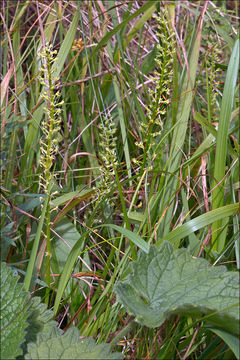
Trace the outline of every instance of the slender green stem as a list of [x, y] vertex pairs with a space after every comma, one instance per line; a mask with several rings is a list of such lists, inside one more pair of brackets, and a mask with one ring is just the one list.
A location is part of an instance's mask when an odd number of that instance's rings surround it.
[[42, 212], [38, 226], [36, 235], [31, 253], [29, 262], [25, 276], [24, 281], [24, 285], [26, 290], [28, 291], [30, 287], [32, 277], [34, 269], [34, 265], [36, 260], [37, 254], [38, 249], [44, 222], [46, 212], [48, 204], [49, 204], [49, 195], [46, 195], [44, 203]]
[[[119, 195], [121, 203], [123, 213], [126, 226], [127, 229], [130, 230], [132, 230], [131, 229], [127, 212], [126, 205], [125, 203], [123, 194], [121, 185], [120, 183], [118, 174], [114, 162], [112, 162], [112, 165], [114, 170], [115, 178], [117, 183], [117, 187], [119, 192]], [[137, 257], [136, 250], [133, 244], [130, 242], [131, 249], [133, 258], [136, 259]]]
[[[50, 275], [50, 263], [52, 254], [51, 253], [51, 234], [50, 230], [51, 222], [51, 217], [50, 206], [49, 201], [47, 205], [46, 216], [46, 238], [47, 254], [47, 258], [46, 277], [46, 282], [48, 286], [46, 289], [45, 303], [47, 304], [49, 303], [50, 285], [50, 280], [51, 282]], [[50, 198], [50, 192], [49, 194], [49, 200]]]

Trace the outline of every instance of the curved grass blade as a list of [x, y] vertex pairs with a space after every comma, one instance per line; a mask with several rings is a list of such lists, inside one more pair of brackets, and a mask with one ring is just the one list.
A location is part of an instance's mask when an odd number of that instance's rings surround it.
[[226, 218], [235, 214], [235, 213], [240, 211], [240, 203], [235, 203], [237, 204], [232, 204], [210, 211], [191, 220], [183, 225], [180, 226], [175, 229], [159, 240], [158, 239], [157, 245], [161, 244], [163, 240], [168, 240], [174, 242], [178, 241], [198, 230], [210, 224], [222, 219]]
[[240, 357], [240, 342], [238, 337], [233, 334], [230, 333], [225, 330], [216, 327], [210, 326], [207, 327], [207, 328], [220, 337], [229, 347], [232, 351], [236, 357], [236, 359], [239, 359]]
[[131, 231], [119, 226], [112, 224], [105, 224], [100, 226], [109, 227], [114, 229], [116, 230], [126, 237], [146, 253], [148, 253], [150, 245], [146, 242], [138, 235], [135, 233], [131, 232]]

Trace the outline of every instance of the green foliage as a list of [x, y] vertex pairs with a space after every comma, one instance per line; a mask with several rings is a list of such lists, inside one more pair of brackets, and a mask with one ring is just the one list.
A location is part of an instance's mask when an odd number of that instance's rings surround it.
[[92, 338], [83, 338], [79, 339], [79, 331], [75, 328], [71, 328], [63, 334], [63, 331], [57, 328], [57, 324], [53, 319], [54, 313], [47, 309], [47, 305], [40, 302], [41, 298], [37, 297], [30, 299], [29, 293], [24, 290], [23, 284], [17, 283], [19, 278], [5, 263], [1, 263], [1, 347], [1, 359], [15, 359], [20, 355], [25, 354], [25, 359], [118, 359], [122, 359], [122, 353], [111, 353], [111, 348], [109, 344], [96, 344]]
[[39, 334], [43, 334], [42, 335], [50, 333], [57, 326], [57, 322], [53, 320], [53, 312], [47, 309], [47, 305], [41, 302], [41, 297], [32, 297], [31, 300], [31, 306], [29, 309], [29, 315], [27, 320], [28, 324], [26, 331], [25, 340], [22, 345], [23, 353], [26, 354], [27, 352], [27, 345], [30, 343], [34, 343], [37, 341]]
[[138, 322], [149, 327], [156, 327], [161, 325], [167, 317], [173, 314], [183, 314], [201, 318], [206, 316], [207, 321], [217, 324], [230, 332], [239, 333], [239, 309], [238, 305], [239, 285], [239, 277], [237, 273], [227, 271], [225, 267], [209, 267], [208, 263], [205, 259], [199, 258], [200, 259], [192, 258], [186, 249], [173, 250], [173, 246], [168, 242], [163, 242], [159, 249], [151, 245], [148, 255], [141, 251], [138, 254], [138, 260], [132, 263], [132, 273], [123, 281], [117, 283], [115, 288], [119, 301], [126, 307], [130, 314], [134, 314]]
[[[239, 35], [236, 39], [230, 59], [225, 82], [220, 115], [219, 122], [219, 126], [216, 144], [216, 156], [214, 168], [214, 180], [213, 184], [214, 186], [224, 178], [226, 164], [228, 133], [229, 128], [232, 114], [232, 110], [234, 101], [236, 84], [239, 73], [238, 71], [239, 67], [239, 60], [240, 42]], [[225, 234], [218, 230], [222, 226], [222, 222], [221, 221], [214, 223], [213, 230], [213, 247], [219, 251], [223, 250], [225, 243]], [[222, 206], [224, 202], [224, 187], [217, 186], [214, 190], [212, 196], [212, 203], [213, 209], [215, 209]]]
[[231, 333], [220, 328], [211, 326], [206, 327], [210, 330], [221, 338], [222, 338], [225, 343], [228, 344], [229, 347], [233, 352], [237, 359], [239, 359], [240, 357], [240, 341], [239, 336], [234, 335]]
[[88, 359], [123, 359], [122, 354], [116, 353], [112, 354], [110, 351], [110, 344], [102, 344], [96, 345], [93, 339], [89, 338], [79, 339], [79, 331], [75, 328], [71, 328], [63, 335], [61, 335], [59, 330], [55, 330], [50, 334], [46, 334], [39, 336], [36, 343], [28, 345], [28, 353], [25, 357], [25, 359], [31, 360], [43, 359]]
[[[197, 262], [182, 251], [171, 254], [179, 259], [186, 257], [189, 268], [197, 269], [202, 263], [203, 271], [212, 274], [219, 270], [219, 277], [206, 279], [206, 284], [224, 282], [224, 270], [206, 269], [204, 264], [225, 264], [234, 279], [240, 266], [239, 213], [238, 193], [239, 185], [239, 134], [238, 59], [239, 39], [237, 35], [239, 15], [236, 1], [199, 2], [171, 1], [121, 1], [18, 2], [9, 0], [2, 10], [0, 21], [2, 32], [0, 169], [1, 173], [1, 260], [15, 267], [22, 274], [25, 289], [40, 295], [46, 306], [36, 298], [24, 301], [27, 313], [16, 316], [16, 325], [23, 315], [22, 334], [17, 333], [13, 352], [26, 354], [29, 343], [43, 357], [41, 337], [58, 342], [69, 335], [57, 330], [50, 310], [53, 306], [54, 314], [64, 327], [76, 327], [81, 335], [95, 337], [98, 343], [110, 343], [129, 358], [178, 359], [234, 358], [229, 348], [237, 355], [235, 335], [221, 327], [228, 312], [218, 308], [215, 316], [205, 304], [176, 304], [176, 313], [189, 314], [176, 317], [168, 307], [154, 319], [161, 327], [147, 328], [131, 320], [124, 307], [115, 301], [114, 284], [129, 275], [131, 262], [139, 257], [146, 259], [155, 252], [150, 245], [161, 246], [164, 240], [170, 241], [174, 248], [188, 248], [191, 255], [202, 258]], [[224, 323], [234, 326], [234, 318], [230, 316]], [[3, 339], [12, 322], [2, 329]]]
[[15, 359], [17, 356], [22, 354], [21, 344], [23, 343], [26, 330], [28, 324], [27, 319], [29, 315], [29, 310], [30, 304], [29, 299], [29, 295], [23, 288], [23, 284], [18, 284], [19, 277], [4, 263], [1, 262], [0, 284], [1, 286], [0, 290], [1, 298], [0, 306], [1, 326], [1, 359]]

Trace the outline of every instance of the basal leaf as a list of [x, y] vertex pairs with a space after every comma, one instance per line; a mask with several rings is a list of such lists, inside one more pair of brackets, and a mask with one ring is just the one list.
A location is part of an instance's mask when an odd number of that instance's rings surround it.
[[25, 359], [32, 359], [36, 360], [41, 359], [60, 359], [106, 359], [121, 359], [123, 358], [121, 353], [111, 353], [109, 344], [96, 344], [92, 338], [87, 338], [79, 339], [79, 331], [75, 328], [71, 328], [62, 336], [59, 331], [52, 332], [51, 334], [46, 334], [39, 336], [36, 343], [30, 343], [28, 346], [28, 353], [25, 357]]
[[1, 323], [1, 342], [0, 359], [15, 359], [17, 356], [22, 354], [21, 343], [24, 342], [25, 331], [28, 325], [27, 320], [30, 303], [28, 302], [29, 296], [24, 290], [23, 284], [17, 284], [19, 277], [13, 273], [13, 272], [5, 263], [1, 263], [1, 275], [0, 279], [1, 289], [0, 287], [1, 297], [0, 313]]
[[122, 353], [112, 353], [110, 344], [96, 344], [92, 338], [84, 338], [80, 339], [78, 329], [74, 328], [69, 329], [64, 335], [62, 330], [57, 328], [57, 324], [53, 319], [54, 313], [47, 309], [47, 305], [39, 302], [41, 299], [37, 297], [30, 298], [30, 294], [24, 290], [24, 285], [18, 283], [19, 277], [15, 275], [13, 271], [7, 267], [5, 263], [1, 263], [1, 305], [0, 309], [1, 319], [1, 340], [0, 359], [22, 359], [24, 353], [26, 359], [109, 359], [122, 359]]
[[27, 320], [28, 322], [28, 326], [26, 330], [25, 341], [22, 345], [23, 353], [25, 355], [27, 351], [27, 344], [31, 342], [36, 342], [38, 334], [45, 334], [51, 332], [57, 326], [57, 322], [53, 320], [54, 316], [53, 311], [47, 309], [47, 305], [45, 303], [41, 303], [41, 297], [33, 297], [31, 300], [30, 314]]
[[238, 321], [239, 317], [238, 299], [239, 293], [239, 276], [237, 272], [228, 272], [224, 266], [214, 267], [210, 267], [207, 261], [201, 258], [192, 258], [186, 249], [179, 249], [174, 251], [172, 245], [165, 240], [158, 249], [152, 245], [148, 254], [139, 250], [138, 259], [132, 263], [132, 273], [127, 277], [125, 281], [118, 282], [115, 288], [119, 300], [127, 309], [129, 313], [135, 315], [138, 322], [149, 327], [159, 327], [169, 315], [176, 314], [184, 314], [193, 316], [199, 318], [206, 317], [208, 322], [223, 328], [232, 333], [239, 333]]

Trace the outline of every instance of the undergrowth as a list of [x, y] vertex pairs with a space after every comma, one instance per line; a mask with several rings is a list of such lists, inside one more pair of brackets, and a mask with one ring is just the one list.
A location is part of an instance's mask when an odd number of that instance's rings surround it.
[[[239, 36], [237, 32], [239, 17], [239, 1], [132, 1], [128, 2], [112, 1], [5, 1], [1, 3], [1, 159], [1, 260], [18, 273], [26, 299], [38, 296], [56, 320], [52, 336], [85, 337], [92, 345], [110, 343], [110, 348], [128, 359], [231, 359], [237, 356], [239, 330], [233, 331], [226, 325], [228, 306], [221, 308], [213, 301], [211, 311], [207, 299], [208, 290], [219, 291], [224, 280], [220, 275], [202, 283], [194, 272], [194, 264], [208, 264], [214, 272], [222, 264], [227, 268], [227, 275], [236, 278], [240, 268], [239, 245], [239, 71]], [[160, 276], [163, 258], [156, 263], [155, 251], [166, 251], [165, 246], [170, 246], [174, 259], [166, 263], [176, 265], [185, 252], [191, 275], [178, 279], [173, 288], [176, 298], [183, 283], [200, 282], [196, 290], [204, 295], [200, 304], [190, 297], [194, 311], [186, 306], [187, 292], [183, 302], [165, 309], [159, 297], [155, 302], [140, 290], [140, 284], [149, 270], [149, 276], [144, 288], [150, 289], [155, 277]], [[40, 334], [38, 339], [32, 340], [32, 349], [40, 348], [45, 335]], [[146, 314], [166, 312], [155, 324]], [[165, 287], [166, 301], [170, 305], [170, 291]], [[150, 256], [157, 268], [147, 265]], [[163, 284], [168, 275], [163, 273], [159, 284]], [[235, 292], [233, 306], [235, 310], [238, 300]], [[135, 305], [125, 300], [135, 298]], [[231, 304], [226, 294], [226, 304]]]

